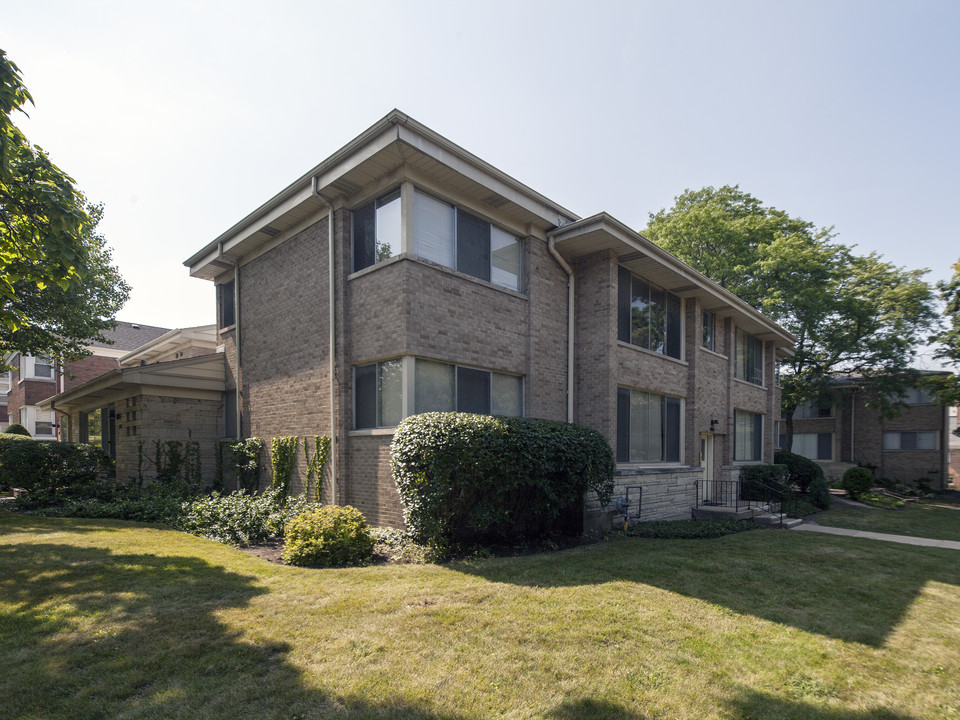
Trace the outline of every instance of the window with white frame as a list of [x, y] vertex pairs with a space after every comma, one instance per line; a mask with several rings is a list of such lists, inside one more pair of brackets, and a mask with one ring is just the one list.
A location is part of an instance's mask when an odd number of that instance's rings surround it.
[[618, 340], [680, 360], [682, 352], [682, 302], [678, 296], [634, 274], [628, 269], [621, 266], [618, 271]]
[[[457, 206], [443, 201], [419, 190], [413, 190], [413, 253], [420, 257], [503, 287], [518, 291], [522, 288], [522, 243], [517, 237]], [[397, 190], [353, 211], [353, 270], [358, 271], [399, 254], [402, 223], [400, 191]]]
[[883, 447], [884, 451], [917, 450], [939, 450], [939, 431], [905, 431], [903, 432], [884, 432], [883, 437]]
[[26, 356], [21, 355], [20, 362], [20, 380], [33, 380], [37, 379], [48, 380], [54, 379], [54, 364], [53, 360], [47, 358]]
[[50, 439], [55, 438], [56, 434], [55, 425], [55, 413], [52, 411], [45, 411], [33, 406], [22, 406], [19, 412], [19, 423], [28, 430], [33, 437], [40, 439]]
[[681, 410], [682, 402], [680, 398], [660, 395], [644, 391], [620, 387], [617, 396], [617, 462], [657, 463], [662, 462], [680, 462], [682, 438]]
[[354, 367], [356, 413], [354, 426], [358, 429], [396, 426], [404, 416], [404, 389], [412, 391], [412, 414], [455, 411], [508, 416], [523, 416], [523, 377], [408, 356]]
[[833, 434], [828, 432], [823, 433], [795, 433], [793, 437], [792, 449], [791, 452], [813, 460], [831, 460], [833, 456]]
[[760, 461], [762, 457], [763, 437], [763, 415], [742, 410], [735, 410], [734, 437], [734, 461]]
[[735, 378], [758, 385], [763, 385], [763, 342], [743, 330], [738, 328], [736, 332], [736, 351]]

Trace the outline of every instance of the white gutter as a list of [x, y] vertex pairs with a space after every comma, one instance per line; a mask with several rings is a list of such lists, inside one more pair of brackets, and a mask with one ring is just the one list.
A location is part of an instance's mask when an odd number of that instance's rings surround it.
[[337, 470], [337, 433], [335, 359], [335, 311], [336, 307], [335, 286], [335, 255], [333, 207], [329, 200], [320, 194], [316, 176], [312, 181], [312, 194], [327, 204], [328, 212], [328, 268], [329, 344], [328, 348], [329, 358], [330, 408], [330, 450], [331, 504], [336, 505], [339, 499], [339, 492]]
[[551, 254], [566, 273], [568, 277], [568, 337], [567, 360], [568, 364], [567, 371], [567, 422], [572, 423], [574, 419], [574, 383], [575, 379], [574, 370], [574, 322], [575, 318], [574, 307], [575, 292], [573, 271], [555, 248], [554, 237], [549, 237], [548, 242], [548, 248]]

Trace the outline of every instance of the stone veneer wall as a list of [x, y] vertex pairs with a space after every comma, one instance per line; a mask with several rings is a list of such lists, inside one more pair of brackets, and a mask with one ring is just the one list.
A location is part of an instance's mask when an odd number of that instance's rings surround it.
[[[639, 502], [640, 512], [639, 521], [688, 519], [696, 502], [697, 482], [703, 478], [703, 469], [691, 467], [666, 467], [662, 468], [619, 469], [614, 476], [615, 487], [613, 497], [626, 497], [627, 487], [640, 485], [643, 494], [631, 487], [629, 498], [630, 504], [628, 511], [631, 523], [637, 521], [636, 514]], [[604, 531], [622, 522], [622, 515], [618, 513], [612, 504], [605, 507], [600, 505], [594, 493], [588, 493], [585, 505], [586, 514], [585, 531]]]

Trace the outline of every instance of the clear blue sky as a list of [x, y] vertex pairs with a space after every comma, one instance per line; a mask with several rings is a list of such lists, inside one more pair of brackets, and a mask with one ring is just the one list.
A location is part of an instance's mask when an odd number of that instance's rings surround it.
[[0, 45], [20, 67], [37, 104], [19, 125], [107, 211], [101, 228], [114, 249], [116, 263], [135, 289], [120, 319], [173, 327], [213, 322], [214, 306], [211, 284], [189, 278], [182, 261], [395, 106], [581, 216], [605, 210], [637, 229], [684, 189], [729, 183], [814, 224], [835, 227], [840, 240], [909, 268], [930, 268], [930, 281], [946, 278], [960, 253], [956, 216], [960, 186], [960, 2], [914, 0], [910, 2], [581, 2], [260, 2], [33, 2], [4, 7]]

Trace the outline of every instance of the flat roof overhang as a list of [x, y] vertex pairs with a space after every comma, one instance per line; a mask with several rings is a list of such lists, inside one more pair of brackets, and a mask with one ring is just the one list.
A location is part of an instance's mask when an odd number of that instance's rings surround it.
[[404, 169], [408, 177], [426, 177], [457, 194], [474, 199], [477, 206], [523, 227], [536, 228], [543, 232], [578, 218], [574, 214], [404, 114], [394, 110], [366, 131], [258, 208], [185, 261], [192, 276], [212, 280], [241, 261], [243, 257], [270, 243], [277, 235], [295, 228], [312, 218], [320, 219], [327, 210], [329, 202], [339, 198], [347, 207], [360, 200], [363, 189]]
[[220, 353], [144, 366], [112, 370], [76, 387], [44, 400], [37, 405], [42, 409], [72, 412], [95, 407], [124, 395], [137, 392], [146, 387], [157, 393], [169, 392], [176, 394], [195, 392], [221, 393], [225, 391], [225, 381], [226, 377], [224, 355]]
[[611, 250], [616, 254], [618, 262], [637, 274], [681, 297], [699, 299], [705, 309], [736, 318], [738, 326], [761, 340], [774, 342], [778, 358], [793, 355], [796, 338], [782, 327], [733, 294], [646, 238], [606, 213], [600, 213], [556, 229], [547, 234], [553, 239], [557, 249], [565, 259], [572, 260], [606, 250]]

